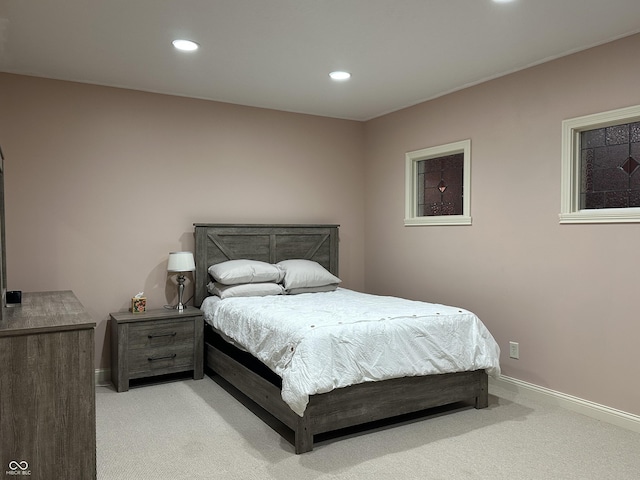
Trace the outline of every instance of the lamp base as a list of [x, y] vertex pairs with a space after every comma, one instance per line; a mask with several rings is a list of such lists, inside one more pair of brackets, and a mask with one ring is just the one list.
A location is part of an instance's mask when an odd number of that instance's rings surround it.
[[179, 312], [183, 312], [185, 308], [185, 306], [183, 303], [184, 284], [185, 280], [185, 276], [181, 274], [177, 276], [178, 288], [178, 303], [176, 307], [177, 311]]

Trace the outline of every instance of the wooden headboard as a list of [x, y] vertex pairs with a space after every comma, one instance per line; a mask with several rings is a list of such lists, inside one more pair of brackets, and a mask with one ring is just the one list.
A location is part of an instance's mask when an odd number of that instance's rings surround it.
[[206, 287], [209, 280], [208, 269], [210, 265], [233, 259], [248, 259], [274, 263], [288, 259], [306, 259], [316, 261], [338, 277], [338, 225], [267, 225], [205, 224], [195, 223], [195, 261], [196, 265], [194, 305], [199, 307], [208, 293]]

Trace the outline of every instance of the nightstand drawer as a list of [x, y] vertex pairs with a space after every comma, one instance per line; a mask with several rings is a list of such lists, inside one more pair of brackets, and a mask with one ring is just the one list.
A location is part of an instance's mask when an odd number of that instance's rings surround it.
[[177, 345], [193, 345], [194, 331], [194, 323], [182, 321], [155, 321], [138, 324], [134, 324], [130, 325], [129, 332], [128, 347], [130, 351], [141, 349], [147, 350], [152, 348], [176, 346]]
[[159, 375], [177, 372], [192, 369], [194, 364], [193, 339], [191, 343], [179, 345], [163, 346], [151, 348], [130, 350], [128, 355], [129, 373], [129, 377], [133, 379], [143, 377]]

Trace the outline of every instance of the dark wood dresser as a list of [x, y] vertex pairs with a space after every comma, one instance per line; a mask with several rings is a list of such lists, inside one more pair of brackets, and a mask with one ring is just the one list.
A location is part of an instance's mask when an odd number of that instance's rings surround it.
[[4, 309], [0, 327], [0, 478], [13, 478], [83, 480], [96, 479], [96, 450], [94, 332], [95, 323], [71, 291], [23, 293], [22, 304]]

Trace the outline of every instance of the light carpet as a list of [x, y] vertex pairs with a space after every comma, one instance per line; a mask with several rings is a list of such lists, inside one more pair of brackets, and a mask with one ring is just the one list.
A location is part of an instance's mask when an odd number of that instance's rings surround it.
[[124, 479], [140, 480], [189, 479], [373, 479], [523, 479], [636, 480], [640, 478], [640, 434], [495, 387], [491, 391], [489, 407], [480, 411], [460, 404], [448, 412], [437, 411], [419, 419], [407, 419], [392, 426], [378, 426], [363, 433], [353, 433], [316, 443], [313, 452], [295, 456], [293, 446], [210, 377], [201, 380], [184, 380], [132, 389], [118, 394], [112, 387], [100, 386], [96, 389], [97, 423], [97, 464], [99, 480]]

